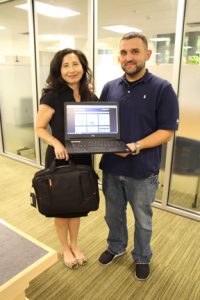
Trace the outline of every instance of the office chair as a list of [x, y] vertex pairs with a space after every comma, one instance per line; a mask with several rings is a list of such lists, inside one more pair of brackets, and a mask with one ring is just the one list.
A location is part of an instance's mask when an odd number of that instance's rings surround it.
[[[195, 208], [197, 207], [198, 194], [200, 183], [200, 141], [191, 139], [186, 137], [177, 136], [176, 138], [176, 142], [174, 146], [174, 151], [172, 165], [172, 169], [173, 173], [178, 175], [193, 176], [197, 176], [198, 178], [195, 194], [193, 204], [192, 202], [192, 207]], [[162, 149], [161, 170], [163, 167], [163, 170], [165, 165], [166, 149], [166, 145], [165, 143], [162, 147]]]

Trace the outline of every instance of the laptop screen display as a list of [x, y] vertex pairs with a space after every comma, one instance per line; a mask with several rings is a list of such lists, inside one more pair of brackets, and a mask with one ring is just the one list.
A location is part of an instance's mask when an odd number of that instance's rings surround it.
[[69, 102], [65, 102], [65, 125], [66, 137], [67, 139], [79, 137], [115, 137], [119, 136], [119, 128], [118, 107], [118, 103], [112, 102], [94, 102], [83, 102], [79, 103]]

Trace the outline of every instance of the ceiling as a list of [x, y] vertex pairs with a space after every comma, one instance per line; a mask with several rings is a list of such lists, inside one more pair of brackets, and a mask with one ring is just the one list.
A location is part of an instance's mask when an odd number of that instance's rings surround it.
[[[98, 3], [98, 32], [97, 30], [98, 40], [113, 38], [120, 38], [121, 34], [109, 31], [103, 28], [105, 26], [120, 24], [139, 28], [150, 38], [158, 34], [175, 33], [176, 23], [177, 6], [178, 0], [142, 0], [138, 1], [134, 0], [99, 0]], [[40, 15], [37, 15], [38, 33], [39, 35], [48, 34], [71, 35], [79, 39], [87, 39], [88, 25], [88, 0], [39, 0], [42, 2], [71, 9], [80, 12], [80, 15], [63, 19], [52, 18]], [[12, 36], [13, 39], [25, 38], [28, 33], [28, 17], [27, 12], [14, 6], [27, 2], [15, 0], [16, 1], [0, 1], [0, 26], [6, 27], [6, 29], [0, 31], [0, 40], [4, 41]], [[187, 0], [188, 6], [186, 17], [186, 23], [196, 23], [195, 26], [186, 26], [186, 31], [200, 31], [200, 0]]]

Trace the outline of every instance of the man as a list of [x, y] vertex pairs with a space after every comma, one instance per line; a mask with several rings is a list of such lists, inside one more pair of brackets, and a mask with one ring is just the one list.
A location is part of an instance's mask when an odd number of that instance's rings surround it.
[[140, 280], [146, 280], [150, 273], [150, 269], [149, 265], [152, 255], [150, 244], [152, 233], [152, 209], [151, 205], [155, 198], [156, 191], [158, 186], [158, 177], [161, 155], [161, 144], [168, 142], [172, 137], [178, 126], [178, 103], [176, 95], [170, 83], [150, 73], [145, 67], [146, 61], [148, 61], [151, 55], [146, 37], [141, 34], [131, 32], [124, 35], [120, 42], [119, 61], [125, 74], [120, 78], [108, 82], [103, 88], [100, 99], [102, 101], [119, 101], [120, 105], [120, 121], [121, 139], [125, 141], [131, 150], [131, 154], [124, 153], [108, 154], [103, 155], [100, 163], [100, 167], [103, 171], [103, 190], [106, 201], [106, 212], [105, 219], [109, 229], [108, 240], [108, 248], [103, 252], [99, 258], [99, 262], [104, 265], [112, 263], [114, 259], [124, 254], [128, 243], [128, 237], [126, 213], [127, 203], [129, 202], [133, 211], [135, 220], [134, 247], [132, 254], [133, 259], [136, 265], [136, 278]]

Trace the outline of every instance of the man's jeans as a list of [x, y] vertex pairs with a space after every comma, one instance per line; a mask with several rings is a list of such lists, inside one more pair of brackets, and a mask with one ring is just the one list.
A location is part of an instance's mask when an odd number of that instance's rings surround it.
[[149, 263], [152, 255], [150, 244], [152, 233], [152, 209], [151, 205], [155, 198], [155, 194], [158, 186], [158, 175], [153, 175], [145, 179], [137, 179], [121, 176], [116, 176], [103, 172], [103, 190], [106, 200], [106, 214], [105, 219], [109, 228], [109, 233], [107, 241], [108, 243], [108, 250], [114, 254], [119, 254], [125, 251], [128, 241], [127, 219], [126, 214], [127, 203], [130, 203], [135, 219], [134, 248], [132, 254], [135, 264], [140, 262], [145, 263]]

